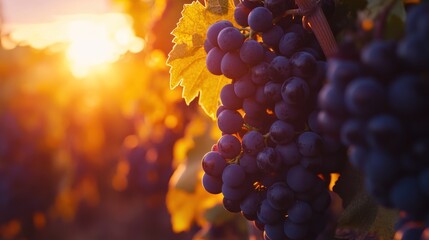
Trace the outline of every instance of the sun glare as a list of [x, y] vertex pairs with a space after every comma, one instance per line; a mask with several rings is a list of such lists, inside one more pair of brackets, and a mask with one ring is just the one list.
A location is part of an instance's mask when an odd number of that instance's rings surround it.
[[67, 28], [69, 45], [66, 54], [68, 60], [73, 74], [78, 77], [84, 77], [91, 71], [110, 63], [115, 62], [120, 56], [128, 51], [133, 52], [138, 52], [142, 50], [144, 46], [143, 40], [135, 36], [131, 28], [131, 21], [124, 16], [116, 14], [116, 15], [105, 16], [104, 18], [90, 18], [71, 21]]

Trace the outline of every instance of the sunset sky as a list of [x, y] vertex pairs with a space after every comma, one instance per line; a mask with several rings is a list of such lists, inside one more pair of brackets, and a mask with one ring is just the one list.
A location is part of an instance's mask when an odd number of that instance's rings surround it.
[[58, 16], [80, 13], [104, 13], [109, 11], [109, 4], [108, 0], [31, 0], [1, 0], [2, 8], [5, 20], [7, 24], [26, 23], [40, 23], [54, 20]]

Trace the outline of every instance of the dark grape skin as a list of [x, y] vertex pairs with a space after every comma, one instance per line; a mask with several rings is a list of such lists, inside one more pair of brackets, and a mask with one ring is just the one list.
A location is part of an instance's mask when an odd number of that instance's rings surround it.
[[248, 132], [243, 136], [242, 140], [242, 144], [243, 150], [244, 152], [249, 154], [255, 156], [265, 147], [265, 141], [264, 137], [260, 132], [253, 130]]
[[266, 236], [265, 240], [282, 240], [286, 239], [286, 234], [285, 236], [283, 222], [281, 222], [274, 225], [268, 224], [266, 224], [264, 229], [264, 233]]
[[211, 151], [210, 151], [203, 156], [202, 163], [202, 167], [205, 173], [212, 176], [217, 177], [221, 177], [223, 171], [227, 164], [224, 158], [223, 158], [219, 152]]
[[224, 76], [231, 79], [236, 79], [241, 77], [245, 75], [248, 71], [248, 67], [241, 59], [238, 52], [227, 52], [222, 59], [221, 64], [221, 70]]
[[350, 119], [345, 122], [344, 123], [341, 129], [341, 133], [340, 137], [343, 144], [347, 146], [355, 145], [360, 144], [364, 144], [365, 142], [365, 138], [366, 122], [362, 120], [356, 119]]
[[293, 125], [281, 120], [277, 120], [271, 125], [269, 134], [271, 139], [274, 143], [281, 144], [286, 144], [292, 141], [295, 135], [295, 131]]
[[202, 181], [203, 186], [206, 191], [212, 194], [218, 194], [222, 192], [222, 183], [221, 179], [214, 177], [211, 176], [205, 173], [203, 176]]
[[234, 87], [234, 91], [236, 95], [240, 98], [245, 99], [243, 98], [248, 98], [252, 97], [255, 93], [256, 92], [256, 88], [255, 84], [251, 81], [251, 77], [250, 73], [249, 73], [238, 79], [233, 83]]
[[241, 108], [243, 103], [242, 99], [238, 97], [235, 93], [233, 84], [226, 84], [222, 89], [220, 95], [220, 99], [222, 103], [223, 106], [227, 109], [233, 110], [237, 110]]
[[246, 179], [246, 175], [244, 170], [240, 165], [236, 164], [230, 164], [224, 168], [224, 170], [222, 174], [222, 183], [226, 185], [233, 188], [238, 187], [244, 184], [244, 182]]
[[313, 214], [311, 206], [307, 203], [303, 201], [296, 201], [288, 210], [288, 220], [293, 222], [297, 224], [303, 224], [307, 222], [311, 219]]
[[372, 73], [379, 77], [384, 78], [390, 79], [395, 74], [398, 69], [396, 56], [395, 52], [396, 44], [392, 41], [376, 40], [365, 46], [361, 53], [361, 59], [367, 68], [370, 68]]
[[254, 83], [258, 85], [262, 85], [269, 81], [269, 64], [265, 62], [262, 62], [256, 65], [251, 68], [251, 78]]
[[251, 29], [257, 32], [264, 32], [269, 30], [274, 25], [272, 24], [273, 18], [272, 14], [267, 8], [261, 7], [255, 7], [249, 14], [248, 19], [248, 23]]
[[223, 205], [226, 210], [233, 213], [237, 213], [241, 212], [240, 205], [240, 201], [236, 200], [234, 200], [228, 199], [224, 197], [223, 200]]
[[283, 165], [288, 167], [296, 164], [300, 161], [302, 157], [300, 153], [299, 152], [298, 147], [295, 142], [292, 142], [286, 145], [276, 145], [275, 149], [279, 156], [283, 161]]
[[234, 19], [236, 23], [243, 27], [247, 27], [248, 25], [248, 16], [251, 10], [247, 7], [241, 2], [235, 7], [234, 12]]
[[401, 140], [403, 135], [402, 132], [402, 127], [400, 121], [396, 118], [390, 115], [386, 114], [382, 114], [375, 116], [368, 121], [367, 128], [367, 141], [373, 148], [380, 149], [384, 149], [393, 151], [402, 144]]
[[428, 114], [420, 109], [429, 109], [429, 83], [416, 75], [407, 74], [397, 77], [388, 87], [388, 97], [389, 107], [391, 107], [395, 113], [399, 114], [402, 117], [418, 117], [424, 114]]
[[298, 136], [297, 143], [300, 152], [303, 156], [308, 157], [313, 157], [321, 155], [321, 154], [323, 150], [323, 141], [321, 137], [321, 136], [316, 133], [308, 131], [303, 133], [302, 133]]
[[300, 49], [303, 45], [303, 41], [302, 37], [298, 34], [294, 32], [286, 32], [280, 40], [279, 45], [279, 50], [282, 55], [288, 57], [290, 57], [295, 53], [296, 49]]
[[268, 44], [267, 45], [276, 49], [277, 49], [279, 43], [284, 34], [284, 31], [280, 26], [276, 25], [269, 30], [263, 33], [262, 32], [262, 37], [264, 44]]
[[286, 220], [284, 223], [284, 231], [285, 235], [291, 239], [305, 239], [309, 232], [309, 228], [308, 225], [304, 224], [296, 224], [289, 220]]
[[230, 21], [226, 20], [221, 20], [213, 24], [208, 28], [207, 33], [207, 38], [213, 46], [218, 46], [217, 37], [218, 39], [219, 32], [223, 29], [227, 27], [233, 27], [233, 25]]
[[260, 43], [255, 40], [251, 39], [245, 41], [242, 45], [240, 49], [240, 57], [244, 63], [251, 65], [255, 65], [260, 62], [264, 60], [265, 54], [264, 49]]
[[282, 99], [289, 104], [296, 105], [296, 104], [300, 105], [304, 105], [307, 101], [310, 96], [310, 89], [306, 81], [298, 77], [292, 77], [288, 79], [282, 84], [281, 92], [282, 98]]
[[265, 106], [257, 102], [256, 101], [255, 99], [251, 98], [247, 98], [243, 100], [243, 102], [242, 107], [244, 112], [245, 112], [248, 117], [252, 117], [257, 118], [262, 115], [266, 112], [266, 110]]
[[223, 184], [221, 188], [223, 196], [228, 199], [233, 200], [242, 200], [247, 194], [250, 189], [245, 186], [234, 187], [234, 188], [227, 185]]
[[213, 47], [208, 53], [208, 54], [206, 58], [206, 65], [209, 72], [215, 75], [222, 75], [221, 66], [221, 62], [225, 54], [225, 52], [221, 50], [221, 49], [217, 47]]
[[267, 199], [264, 199], [261, 203], [259, 210], [258, 208], [257, 216], [259, 220], [265, 224], [275, 224], [281, 221], [283, 217], [283, 216], [282, 212], [272, 208]]
[[246, 173], [246, 174], [253, 175], [259, 172], [259, 170], [256, 163], [256, 157], [249, 154], [242, 154], [239, 160], [239, 163], [243, 168]]
[[242, 128], [244, 122], [242, 117], [240, 113], [238, 111], [226, 109], [219, 114], [217, 124], [218, 124], [218, 128], [224, 133], [229, 134], [233, 134], [239, 132]]
[[307, 79], [311, 77], [316, 73], [317, 69], [317, 62], [314, 56], [309, 53], [301, 51], [293, 54], [289, 60], [292, 67], [292, 72], [294, 76], [302, 78]]
[[234, 27], [226, 27], [219, 32], [217, 41], [218, 43], [219, 48], [224, 51], [227, 52], [238, 50], [240, 49], [244, 41], [244, 37], [238, 29]]
[[318, 103], [321, 108], [329, 112], [333, 113], [337, 115], [345, 115], [347, 114], [347, 110], [344, 101], [344, 89], [340, 86], [337, 84], [328, 84], [324, 86], [323, 86], [318, 95]]
[[289, 209], [293, 204], [295, 200], [295, 197], [293, 191], [289, 188], [285, 182], [281, 181], [275, 183], [268, 188], [267, 193], [267, 199], [270, 205], [275, 209], [282, 211]]
[[261, 202], [263, 198], [262, 197], [258, 192], [252, 191], [240, 202], [240, 207], [243, 214], [248, 220], [252, 220], [256, 219], [257, 215], [257, 212], [260, 206]]
[[347, 108], [349, 112], [357, 116], [365, 117], [376, 113], [380, 111], [385, 105], [386, 96], [386, 92], [383, 86], [376, 80], [372, 78], [357, 78], [350, 83], [347, 87], [345, 94], [345, 101]]
[[362, 71], [362, 68], [359, 63], [349, 60], [345, 60], [333, 59], [327, 62], [327, 69], [326, 76], [329, 83], [334, 84], [338, 86], [344, 87], [345, 86], [350, 82], [357, 77], [361, 75]]
[[299, 165], [297, 165], [293, 167], [287, 172], [287, 176], [286, 178], [288, 186], [294, 191], [300, 193], [306, 192], [308, 191], [315, 185], [317, 178], [313, 173], [307, 170], [303, 167]]
[[269, 68], [269, 75], [272, 80], [277, 82], [281, 82], [290, 77], [292, 71], [288, 58], [287, 58], [283, 56], [276, 56], [271, 62]]
[[400, 164], [392, 164], [398, 161], [398, 157], [379, 150], [375, 150], [368, 153], [367, 161], [365, 165], [365, 170], [366, 178], [373, 182], [375, 182], [384, 188], [390, 187], [400, 175]]
[[327, 189], [323, 189], [322, 192], [317, 195], [315, 199], [312, 200], [311, 205], [312, 208], [314, 212], [324, 213], [326, 210], [330, 205], [331, 201], [331, 197], [328, 190]]
[[317, 117], [318, 123], [323, 133], [331, 134], [335, 136], [339, 135], [340, 131], [341, 131], [341, 127], [344, 121], [345, 120], [341, 117], [326, 111], [320, 111]]
[[219, 140], [217, 144], [219, 153], [225, 158], [228, 159], [232, 159], [236, 157], [240, 154], [241, 150], [241, 144], [239, 140], [235, 136], [227, 134], [224, 134]]
[[403, 65], [405, 65], [408, 69], [418, 71], [423, 71], [427, 68], [427, 64], [429, 61], [429, 49], [420, 47], [426, 45], [427, 39], [423, 35], [413, 34], [403, 39], [398, 45], [396, 52], [401, 61]]
[[407, 212], [418, 215], [427, 205], [427, 198], [425, 198], [423, 193], [420, 189], [418, 179], [415, 177], [411, 176], [409, 177], [405, 177], [397, 181], [392, 188], [390, 192], [390, 199], [395, 207], [401, 210], [407, 211]]
[[256, 159], [257, 164], [258, 168], [267, 173], [271, 173], [280, 171], [282, 166], [282, 160], [278, 155], [274, 148], [268, 147], [266, 147], [260, 151], [257, 156]]
[[272, 81], [268, 81], [264, 86], [264, 93], [268, 100], [272, 102], [277, 102], [281, 100], [282, 99], [281, 92], [281, 88], [282, 84], [277, 82]]
[[213, 47], [214, 47], [216, 46], [212, 45], [208, 39], [205, 39], [204, 44], [204, 49], [207, 54]]
[[299, 119], [302, 115], [302, 107], [294, 105], [289, 104], [284, 101], [280, 101], [275, 104], [274, 111], [275, 114], [278, 119], [289, 122], [293, 122]]

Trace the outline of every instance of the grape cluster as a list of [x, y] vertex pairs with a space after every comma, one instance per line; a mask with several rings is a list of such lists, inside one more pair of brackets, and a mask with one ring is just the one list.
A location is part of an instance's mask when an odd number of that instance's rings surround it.
[[284, 16], [284, 12], [296, 6], [293, 1], [243, 1], [236, 6], [234, 14], [236, 23], [241, 25], [241, 29], [236, 28], [231, 22], [224, 20], [215, 23], [208, 29], [205, 43], [207, 70], [216, 75], [224, 75], [233, 81], [222, 88], [220, 95], [222, 104], [217, 111], [218, 125], [223, 134], [215, 146], [202, 158], [202, 167], [205, 172], [202, 182], [204, 187], [209, 193], [216, 194], [222, 193], [224, 207], [231, 212], [241, 212], [246, 219], [254, 221], [256, 226], [264, 231], [266, 239], [314, 239], [322, 233], [328, 221], [327, 212], [331, 199], [328, 187], [330, 180], [330, 173], [340, 170], [345, 153], [340, 146], [340, 142], [330, 137], [322, 136], [317, 120], [317, 95], [323, 84], [326, 66], [323, 53], [315, 37], [302, 26], [301, 18]]
[[322, 110], [318, 115], [318, 123], [325, 133], [339, 137], [348, 148], [349, 161], [364, 173], [366, 190], [383, 206], [402, 210], [401, 219], [397, 225], [398, 233], [402, 239], [419, 239], [426, 227], [425, 237], [429, 237], [429, 92], [429, 49], [427, 43], [429, 39], [429, 4], [420, 4], [411, 9], [407, 19], [405, 36], [400, 41], [374, 40], [365, 46], [361, 51], [353, 46], [352, 41], [346, 41], [337, 58], [328, 61], [327, 77], [328, 82], [319, 93], [319, 103]]

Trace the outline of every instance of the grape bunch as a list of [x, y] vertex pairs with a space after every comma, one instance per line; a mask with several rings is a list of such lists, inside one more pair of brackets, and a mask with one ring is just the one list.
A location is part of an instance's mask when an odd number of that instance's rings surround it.
[[246, 219], [253, 221], [257, 227], [264, 231], [266, 239], [314, 239], [322, 234], [329, 219], [327, 212], [331, 199], [329, 189], [330, 173], [340, 171], [345, 159], [345, 152], [339, 141], [327, 135], [321, 135], [321, 130], [317, 121], [317, 95], [323, 84], [326, 66], [325, 57], [314, 35], [305, 29], [300, 18], [282, 15], [286, 11], [295, 7], [294, 1], [248, 1], [244, 0], [236, 6], [234, 14], [235, 22], [243, 28], [236, 28], [230, 21], [224, 20], [215, 23], [209, 27], [205, 44], [207, 70], [216, 75], [222, 75], [232, 79], [232, 83], [224, 86], [220, 93], [221, 105], [217, 111], [218, 125], [223, 134], [211, 151], [204, 155], [202, 162], [204, 173], [202, 183], [207, 192], [214, 194], [222, 193], [224, 207], [230, 212], [241, 212]]
[[429, 3], [418, 5], [410, 9], [406, 24], [405, 36], [398, 41], [377, 39], [372, 41], [360, 50], [355, 47], [352, 40], [344, 43], [337, 57], [328, 62], [327, 74], [328, 82], [319, 93], [319, 103], [322, 110], [318, 115], [318, 123], [325, 133], [340, 138], [343, 144], [348, 146], [349, 162], [364, 173], [366, 189], [381, 205], [401, 210], [401, 218], [397, 225], [398, 239], [419, 239], [424, 231], [425, 240], [429, 237], [429, 73], [429, 49], [427, 43], [429, 39]]

